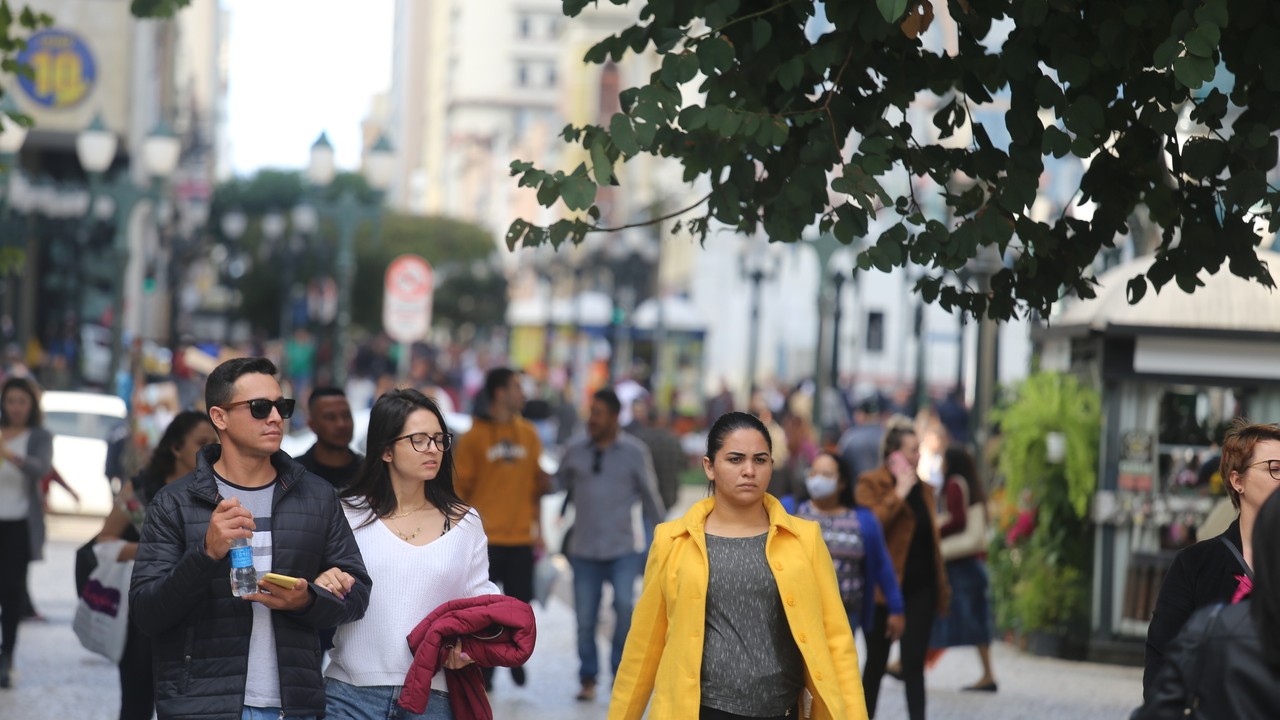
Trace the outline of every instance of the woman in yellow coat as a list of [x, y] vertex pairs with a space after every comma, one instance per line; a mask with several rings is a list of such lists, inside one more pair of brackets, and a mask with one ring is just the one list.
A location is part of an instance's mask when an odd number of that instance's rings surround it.
[[714, 494], [691, 508], [683, 518], [657, 526], [645, 573], [643, 592], [636, 606], [621, 663], [614, 682], [609, 713], [610, 720], [641, 719], [652, 696], [651, 718], [715, 720], [738, 718], [804, 718], [864, 720], [867, 716], [853, 637], [838, 589], [833, 564], [817, 523], [789, 516], [778, 501], [766, 494], [772, 472], [770, 435], [756, 417], [742, 413], [721, 415], [711, 429], [703, 465]]

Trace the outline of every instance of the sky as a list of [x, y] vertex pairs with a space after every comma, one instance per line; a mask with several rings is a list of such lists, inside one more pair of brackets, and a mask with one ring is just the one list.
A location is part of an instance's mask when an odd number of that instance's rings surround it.
[[368, 114], [372, 96], [390, 88], [394, 0], [223, 0], [223, 6], [231, 12], [229, 38], [228, 101], [227, 105], [232, 171], [238, 176], [250, 175], [262, 168], [304, 168], [307, 162], [310, 147], [322, 131], [327, 131], [340, 169], [359, 169], [361, 122]]

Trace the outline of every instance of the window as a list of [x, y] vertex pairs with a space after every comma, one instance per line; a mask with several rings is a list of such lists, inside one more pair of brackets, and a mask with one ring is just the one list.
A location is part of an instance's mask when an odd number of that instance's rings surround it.
[[520, 87], [527, 87], [529, 83], [529, 67], [527, 62], [522, 61], [518, 61], [516, 65], [516, 85]]
[[546, 67], [546, 83], [547, 87], [556, 87], [558, 78], [557, 75], [557, 68], [555, 62], [549, 62]]
[[517, 20], [517, 33], [519, 38], [530, 38], [532, 34], [532, 20], [528, 14], [521, 14]]
[[884, 313], [879, 311], [870, 311], [867, 318], [866, 343], [866, 350], [869, 352], [882, 352], [884, 349]]

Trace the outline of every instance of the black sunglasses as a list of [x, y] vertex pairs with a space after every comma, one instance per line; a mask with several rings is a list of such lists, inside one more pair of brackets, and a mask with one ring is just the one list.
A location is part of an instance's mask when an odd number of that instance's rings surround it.
[[282, 419], [288, 419], [293, 415], [295, 407], [295, 400], [283, 398], [272, 401], [263, 397], [249, 400], [241, 401], [219, 406], [228, 411], [235, 407], [242, 405], [248, 405], [252, 417], [260, 420], [268, 418], [273, 407], [278, 411]]
[[407, 438], [415, 452], [425, 452], [430, 449], [433, 443], [441, 452], [447, 452], [451, 446], [453, 438], [452, 433], [441, 432], [433, 435], [425, 433], [415, 433], [394, 438], [387, 443], [390, 445]]

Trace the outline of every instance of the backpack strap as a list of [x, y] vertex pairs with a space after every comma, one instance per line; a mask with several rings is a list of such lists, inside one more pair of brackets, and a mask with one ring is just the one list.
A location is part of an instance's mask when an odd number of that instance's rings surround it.
[[1239, 549], [1223, 535], [1219, 535], [1219, 540], [1228, 548], [1231, 553], [1237, 560], [1251, 582], [1254, 579], [1253, 572], [1249, 566], [1245, 561]]
[[1213, 606], [1205, 629], [1196, 642], [1190, 677], [1185, 678], [1189, 681], [1189, 691], [1186, 700], [1185, 716], [1195, 718], [1202, 717], [1198, 714], [1201, 697], [1201, 682], [1204, 675], [1204, 656], [1203, 647], [1211, 637], [1221, 612], [1225, 606], [1222, 602]]

